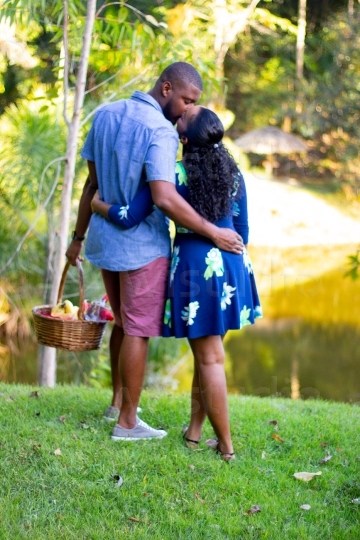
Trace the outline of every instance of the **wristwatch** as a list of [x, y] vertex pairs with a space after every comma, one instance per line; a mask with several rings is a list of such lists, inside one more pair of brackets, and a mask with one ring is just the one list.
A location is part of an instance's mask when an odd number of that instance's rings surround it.
[[82, 237], [77, 235], [76, 231], [74, 230], [72, 234], [72, 240], [81, 241], [83, 241], [85, 238], [85, 236]]

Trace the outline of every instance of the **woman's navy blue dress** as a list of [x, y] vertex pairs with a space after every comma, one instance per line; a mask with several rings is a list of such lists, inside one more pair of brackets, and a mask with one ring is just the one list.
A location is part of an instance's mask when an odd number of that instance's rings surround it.
[[[174, 241], [168, 289], [168, 295], [165, 307], [163, 336], [195, 338], [211, 335], [223, 335], [229, 330], [239, 329], [254, 322], [256, 318], [263, 316], [250, 259], [246, 250], [240, 255], [231, 253], [218, 249], [212, 241], [180, 226], [176, 225], [176, 233]], [[248, 225], [246, 191], [243, 177], [239, 171], [237, 193], [233, 195], [232, 214], [214, 223], [219, 227], [236, 230], [243, 238], [244, 244], [248, 243]], [[133, 226], [151, 212], [152, 208], [150, 188], [144, 190], [126, 207], [112, 206], [109, 211], [109, 219], [121, 226]], [[189, 202], [189, 193], [186, 173], [182, 163], [178, 162], [176, 166], [176, 189], [183, 198]]]

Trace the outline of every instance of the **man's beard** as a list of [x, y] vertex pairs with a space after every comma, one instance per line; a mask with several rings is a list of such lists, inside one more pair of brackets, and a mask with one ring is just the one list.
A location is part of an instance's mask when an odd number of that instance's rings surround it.
[[172, 103], [170, 100], [163, 108], [163, 113], [166, 119], [170, 121], [173, 125], [175, 125], [177, 121], [181, 116], [174, 116], [173, 112], [173, 108]]

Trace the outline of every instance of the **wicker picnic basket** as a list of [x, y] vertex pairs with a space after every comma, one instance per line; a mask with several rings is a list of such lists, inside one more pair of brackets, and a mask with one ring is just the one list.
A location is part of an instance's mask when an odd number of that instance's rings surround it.
[[[49, 316], [53, 306], [49, 305], [36, 306], [32, 310], [35, 331], [38, 343], [46, 346], [73, 351], [85, 351], [99, 349], [107, 321], [88, 321], [84, 319], [84, 280], [81, 262], [77, 261], [78, 274], [79, 278], [79, 311], [77, 320], [64, 320]], [[61, 303], [66, 276], [71, 263], [67, 262], [64, 269], [59, 287], [57, 303]]]

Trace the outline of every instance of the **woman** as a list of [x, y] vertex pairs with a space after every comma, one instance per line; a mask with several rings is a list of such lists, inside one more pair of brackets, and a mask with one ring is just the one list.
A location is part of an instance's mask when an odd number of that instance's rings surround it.
[[[225, 356], [223, 345], [223, 338], [227, 330], [241, 328], [246, 325], [254, 323], [255, 318], [261, 316], [261, 309], [251, 265], [247, 252], [239, 255], [219, 250], [211, 241], [177, 225], [169, 281], [169, 292], [165, 310], [163, 336], [188, 337], [195, 361], [191, 397], [191, 421], [184, 435], [185, 444], [190, 448], [196, 448], [201, 438], [202, 426], [207, 415], [216, 434], [214, 448], [225, 462], [235, 458], [230, 432], [226, 381], [224, 367]], [[217, 115], [205, 107], [193, 106], [178, 120], [177, 127], [183, 147], [183, 160], [176, 165], [176, 186], [178, 191], [194, 208], [201, 216], [221, 227], [234, 228], [242, 237], [246, 246], [248, 237], [247, 208], [245, 184], [235, 162], [222, 144], [224, 129]], [[148, 186], [127, 206], [109, 205], [95, 198], [92, 205], [93, 211], [98, 212], [120, 226], [131, 227], [143, 220], [153, 210], [150, 190]]]

